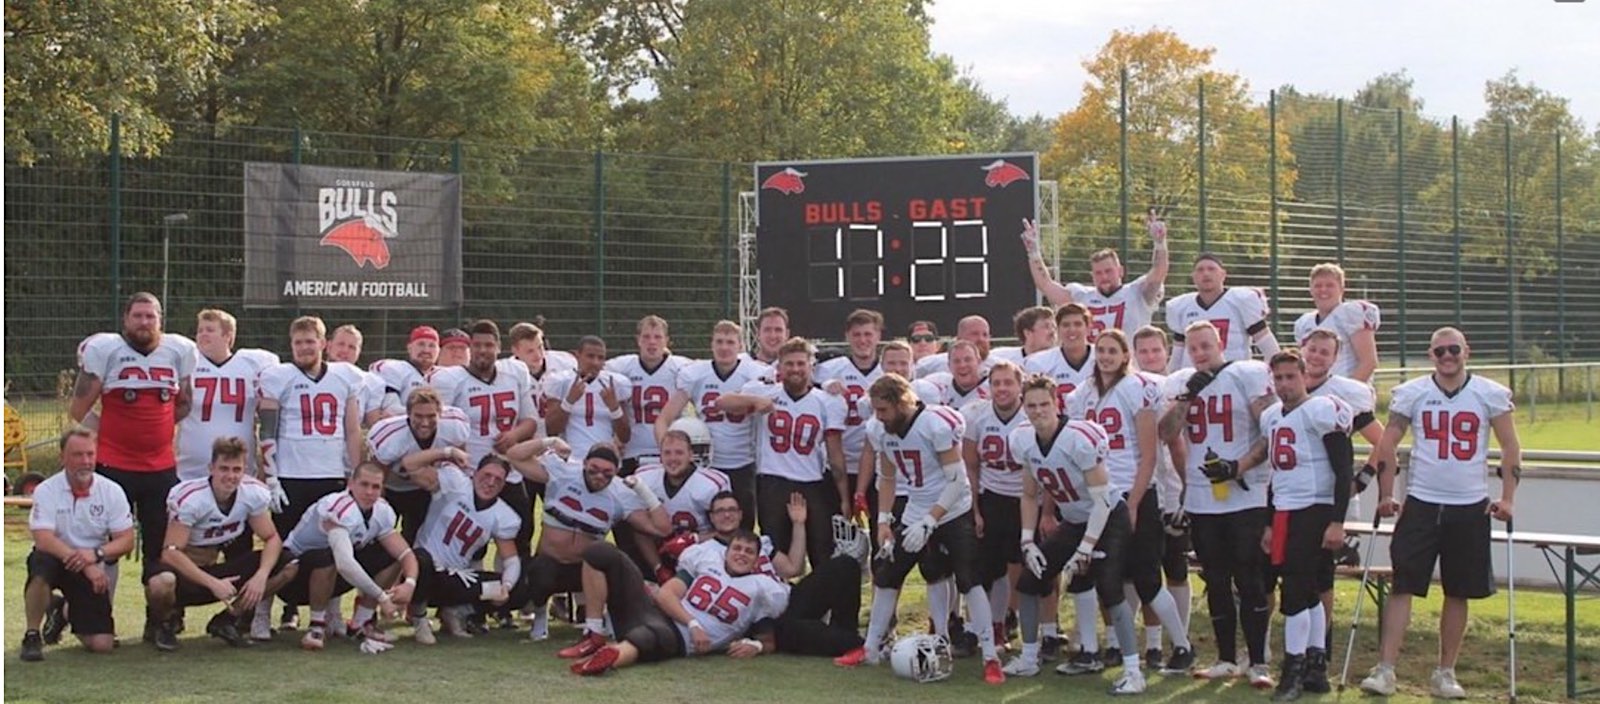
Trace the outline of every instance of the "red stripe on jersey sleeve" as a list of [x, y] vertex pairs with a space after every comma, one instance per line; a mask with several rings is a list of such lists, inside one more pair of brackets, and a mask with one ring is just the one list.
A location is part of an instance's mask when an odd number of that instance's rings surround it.
[[209, 481], [203, 482], [179, 495], [174, 505], [177, 506], [182, 506], [185, 501], [186, 500], [198, 492], [209, 487]]
[[374, 448], [381, 446], [382, 444], [396, 435], [400, 430], [409, 428], [409, 423], [397, 423], [381, 431], [377, 435], [372, 438], [371, 443]]
[[336, 518], [341, 518], [351, 507], [355, 506], [355, 499], [351, 496], [347, 495], [337, 499], [333, 505], [333, 513]]
[[1092, 430], [1085, 429], [1085, 425], [1070, 424], [1069, 427], [1083, 435], [1091, 444], [1097, 445], [1105, 440], [1106, 436], [1103, 430], [1096, 425], [1089, 425]]

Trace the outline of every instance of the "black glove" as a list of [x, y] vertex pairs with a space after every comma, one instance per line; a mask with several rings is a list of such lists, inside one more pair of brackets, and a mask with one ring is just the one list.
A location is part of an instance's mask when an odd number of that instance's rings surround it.
[[1231, 480], [1237, 481], [1244, 490], [1248, 491], [1248, 485], [1239, 473], [1239, 465], [1237, 460], [1229, 460], [1221, 458], [1213, 449], [1208, 449], [1201, 467], [1203, 474], [1214, 484], [1219, 484]]
[[1171, 537], [1182, 537], [1188, 532], [1189, 524], [1189, 517], [1186, 512], [1180, 508], [1174, 512], [1163, 514], [1162, 521], [1165, 533]]
[[1207, 387], [1215, 378], [1214, 373], [1201, 369], [1196, 369], [1194, 373], [1188, 378], [1185, 391], [1180, 400], [1191, 400]]

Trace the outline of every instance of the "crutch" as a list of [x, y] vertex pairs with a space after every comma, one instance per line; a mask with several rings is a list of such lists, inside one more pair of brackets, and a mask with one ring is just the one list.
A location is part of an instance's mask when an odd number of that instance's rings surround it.
[[1341, 695], [1345, 688], [1352, 655], [1363, 604], [1367, 600], [1366, 587], [1369, 578], [1374, 552], [1377, 542], [1377, 534], [1381, 519], [1375, 508], [1372, 526], [1365, 557], [1362, 562], [1362, 575], [1346, 649], [1337, 687], [1337, 692]]
[[1509, 682], [1510, 692], [1509, 697], [1511, 704], [1515, 704], [1517, 700], [1517, 693], [1516, 676], [1517, 672], [1516, 641], [1515, 584], [1513, 519], [1508, 518], [1506, 522], [1507, 543], [1507, 552], [1506, 557], [1507, 567], [1509, 652]]

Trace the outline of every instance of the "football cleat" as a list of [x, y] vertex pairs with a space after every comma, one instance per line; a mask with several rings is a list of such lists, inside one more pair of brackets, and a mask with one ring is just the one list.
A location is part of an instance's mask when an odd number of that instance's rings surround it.
[[592, 632], [585, 632], [583, 636], [574, 644], [558, 651], [557, 656], [564, 659], [586, 658], [593, 655], [607, 644], [605, 636]]
[[985, 682], [991, 685], [999, 685], [1005, 683], [1006, 675], [998, 659], [991, 659], [986, 661], [984, 669], [984, 678]]
[[599, 649], [593, 656], [577, 662], [570, 668], [573, 673], [582, 676], [597, 676], [602, 675], [612, 670], [620, 656], [620, 651], [615, 647], [607, 646]]

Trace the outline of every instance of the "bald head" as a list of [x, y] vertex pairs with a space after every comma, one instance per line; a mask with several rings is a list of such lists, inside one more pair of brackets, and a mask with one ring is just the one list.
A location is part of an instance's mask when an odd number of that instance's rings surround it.
[[977, 348], [980, 359], [987, 358], [990, 351], [990, 325], [986, 318], [978, 315], [970, 315], [962, 318], [958, 323], [956, 339], [972, 342]]

